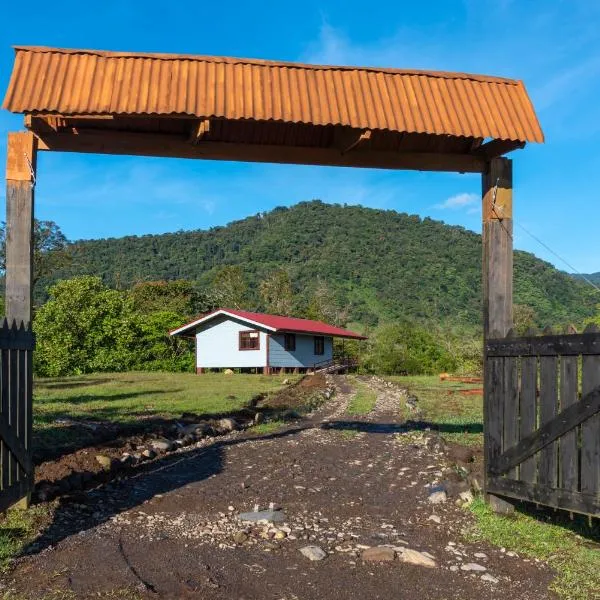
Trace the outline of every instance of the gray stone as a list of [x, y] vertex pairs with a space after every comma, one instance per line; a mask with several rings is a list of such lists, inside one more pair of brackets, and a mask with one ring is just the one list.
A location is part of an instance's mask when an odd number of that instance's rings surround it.
[[234, 418], [222, 418], [217, 421], [217, 428], [222, 431], [226, 432], [230, 432], [238, 429], [238, 425]]
[[206, 434], [209, 430], [208, 424], [201, 422], [186, 425], [180, 428], [180, 433], [181, 437], [192, 436], [201, 437]]
[[464, 564], [459, 568], [464, 571], [473, 571], [482, 572], [487, 570], [485, 566], [480, 565], [476, 563], [466, 563], [468, 564]]
[[391, 561], [395, 560], [396, 554], [395, 550], [393, 548], [384, 546], [375, 546], [377, 547], [372, 547], [365, 550], [361, 553], [361, 557], [363, 561], [374, 562], [380, 562]]
[[173, 444], [170, 440], [163, 438], [152, 441], [152, 446], [155, 451], [164, 452], [168, 452], [173, 448]]
[[248, 537], [246, 533], [242, 531], [239, 531], [233, 534], [233, 541], [237, 544], [242, 544], [247, 541]]
[[481, 580], [484, 581], [495, 584], [499, 582], [499, 580], [488, 573], [486, 573], [481, 576]]
[[98, 463], [99, 463], [103, 470], [109, 471], [111, 469], [113, 460], [112, 458], [107, 456], [101, 455], [97, 455], [95, 458]]
[[400, 547], [398, 550], [398, 557], [402, 562], [428, 568], [434, 568], [438, 565], [431, 556], [426, 553], [417, 551], [413, 549]]
[[441, 522], [441, 518], [437, 515], [436, 515], [433, 514], [428, 517], [428, 520], [432, 521], [438, 524], [442, 523]]
[[474, 501], [474, 497], [471, 491], [464, 491], [459, 494], [459, 497], [462, 502], [466, 504], [470, 504]]
[[493, 511], [498, 514], [510, 514], [514, 513], [515, 509], [514, 504], [511, 503], [499, 497], [489, 494], [487, 498], [490, 506]]
[[257, 412], [254, 416], [254, 420], [253, 420], [255, 425], [261, 424], [264, 420], [264, 416], [263, 413], [259, 412]]
[[153, 459], [156, 455], [156, 453], [151, 449], [144, 449], [142, 452], [142, 457], [145, 459]]
[[440, 486], [432, 487], [428, 499], [429, 503], [434, 504], [438, 504], [447, 502], [447, 494], [444, 488]]
[[238, 516], [238, 518], [243, 521], [248, 521], [255, 522], [264, 520], [271, 522], [281, 522], [285, 521], [285, 515], [282, 511], [270, 510], [265, 510], [261, 511], [256, 511], [241, 513]]
[[319, 561], [324, 559], [327, 555], [325, 551], [318, 546], [310, 545], [304, 547], [300, 549], [300, 553], [307, 558], [312, 561]]

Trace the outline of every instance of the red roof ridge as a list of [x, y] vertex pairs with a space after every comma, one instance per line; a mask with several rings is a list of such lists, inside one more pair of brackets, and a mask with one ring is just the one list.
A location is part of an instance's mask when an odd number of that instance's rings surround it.
[[220, 308], [204, 314], [181, 326], [170, 331], [169, 335], [176, 335], [191, 329], [215, 316], [222, 314], [233, 316], [262, 326], [277, 332], [287, 331], [291, 332], [312, 334], [360, 339], [366, 339], [366, 337], [355, 332], [320, 321], [298, 317], [293, 317], [248, 311], [238, 309]]

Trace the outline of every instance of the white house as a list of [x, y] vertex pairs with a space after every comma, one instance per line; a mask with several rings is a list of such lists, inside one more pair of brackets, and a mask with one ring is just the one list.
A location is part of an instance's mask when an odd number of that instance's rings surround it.
[[227, 309], [218, 309], [172, 331], [170, 335], [194, 335], [196, 343], [196, 370], [199, 374], [208, 369], [233, 368], [262, 369], [263, 373], [268, 374], [275, 370], [292, 369], [298, 372], [310, 370], [333, 360], [333, 338], [367, 339], [357, 333], [317, 321], [312, 320]]

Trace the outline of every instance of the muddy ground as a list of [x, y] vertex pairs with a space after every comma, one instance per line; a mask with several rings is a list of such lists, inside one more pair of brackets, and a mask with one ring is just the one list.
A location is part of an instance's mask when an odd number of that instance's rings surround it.
[[[354, 391], [345, 378], [337, 378], [335, 396], [314, 414], [288, 424], [282, 430], [259, 437], [250, 430], [209, 439], [147, 464], [127, 476], [63, 498], [52, 523], [4, 579], [3, 586], [27, 598], [41, 598], [56, 591], [75, 598], [173, 598], [290, 600], [406, 598], [465, 599], [494, 598], [544, 599], [554, 597], [546, 590], [554, 574], [543, 564], [521, 558], [484, 543], [467, 543], [462, 532], [471, 525], [473, 516], [454, 502], [477, 476], [478, 457], [460, 448], [446, 446], [437, 436], [410, 427], [401, 389], [374, 379], [367, 381], [379, 398], [373, 412], [363, 417], [349, 418], [345, 411]], [[285, 522], [272, 525], [243, 523], [236, 514], [272, 505], [285, 513]], [[395, 549], [398, 558], [388, 562], [363, 561], [364, 550], [377, 545]], [[402, 562], [406, 548], [427, 554], [436, 566], [425, 567]], [[313, 563], [299, 552], [306, 545], [318, 545], [328, 556]], [[433, 487], [445, 481], [449, 499], [437, 505], [428, 499]]]

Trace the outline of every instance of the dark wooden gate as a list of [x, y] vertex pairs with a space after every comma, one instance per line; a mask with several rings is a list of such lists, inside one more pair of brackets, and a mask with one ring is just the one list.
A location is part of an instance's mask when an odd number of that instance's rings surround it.
[[550, 335], [489, 339], [486, 344], [484, 420], [485, 426], [486, 491], [491, 494], [524, 500], [584, 514], [600, 516], [600, 332], [593, 325], [580, 334]]
[[22, 322], [19, 327], [14, 322], [10, 327], [6, 317], [0, 325], [0, 511], [4, 511], [13, 504], [29, 495], [33, 486], [32, 440], [32, 355], [35, 343], [34, 336], [30, 328], [24, 326]]

